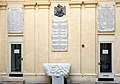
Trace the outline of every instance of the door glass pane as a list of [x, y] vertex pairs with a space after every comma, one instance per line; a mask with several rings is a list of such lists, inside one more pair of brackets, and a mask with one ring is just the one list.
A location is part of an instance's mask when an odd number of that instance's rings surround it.
[[11, 44], [11, 72], [21, 72], [21, 44]]
[[112, 43], [100, 43], [100, 72], [112, 72]]

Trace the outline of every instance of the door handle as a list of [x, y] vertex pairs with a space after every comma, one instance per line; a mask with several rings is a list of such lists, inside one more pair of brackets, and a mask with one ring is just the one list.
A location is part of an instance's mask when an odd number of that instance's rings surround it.
[[20, 60], [23, 60], [23, 58], [20, 58]]
[[99, 62], [98, 65], [101, 65], [101, 62]]

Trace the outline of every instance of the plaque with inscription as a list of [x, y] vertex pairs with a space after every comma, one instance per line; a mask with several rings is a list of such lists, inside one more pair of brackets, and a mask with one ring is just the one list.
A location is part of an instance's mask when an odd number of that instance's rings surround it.
[[23, 9], [21, 8], [9, 8], [8, 11], [8, 32], [11, 33], [22, 33], [23, 31]]
[[103, 32], [113, 32], [114, 31], [115, 21], [114, 22], [115, 18], [115, 9], [114, 4], [108, 4], [110, 3], [106, 4], [101, 4], [103, 3], [99, 4], [98, 11], [98, 31]]
[[67, 20], [52, 20], [52, 51], [67, 51], [68, 47], [68, 41], [67, 43], [68, 39], [67, 30], [68, 27]]

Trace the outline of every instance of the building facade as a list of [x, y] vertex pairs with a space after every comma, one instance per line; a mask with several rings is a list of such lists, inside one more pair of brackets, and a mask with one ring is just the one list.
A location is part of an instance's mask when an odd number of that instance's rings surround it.
[[78, 83], [82, 82], [94, 84], [96, 80], [104, 78], [110, 78], [115, 80], [120, 81], [120, 51], [119, 53], [120, 47], [120, 0], [0, 0], [0, 74], [1, 80], [5, 80], [14, 77], [21, 77], [27, 82], [35, 83], [36, 82], [45, 83], [49, 83], [50, 79], [45, 73], [43, 69], [43, 63], [71, 63], [71, 68], [70, 73], [68, 77], [72, 83]]

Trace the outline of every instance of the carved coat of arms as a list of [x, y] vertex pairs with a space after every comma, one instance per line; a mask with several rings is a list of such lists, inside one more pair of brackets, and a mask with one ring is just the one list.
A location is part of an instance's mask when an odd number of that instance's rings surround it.
[[54, 15], [58, 16], [59, 17], [63, 17], [61, 16], [66, 15], [66, 7], [64, 5], [64, 7], [59, 4], [58, 5], [57, 7], [54, 7]]

